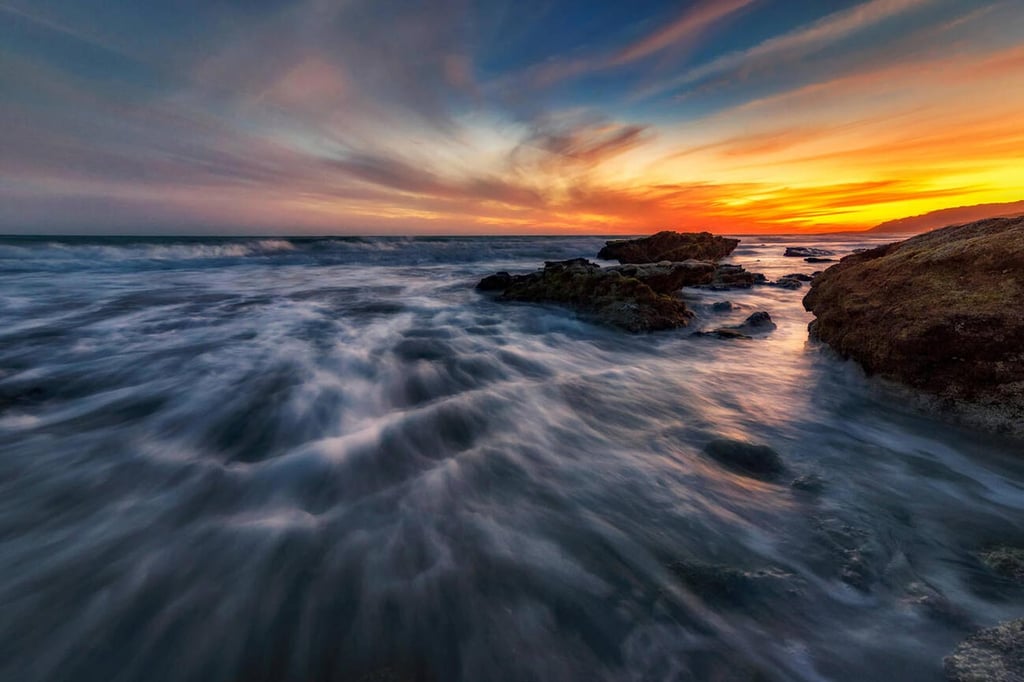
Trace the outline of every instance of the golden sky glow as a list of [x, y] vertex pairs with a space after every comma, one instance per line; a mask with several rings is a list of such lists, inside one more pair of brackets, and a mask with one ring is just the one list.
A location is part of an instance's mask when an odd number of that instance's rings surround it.
[[[620, 15], [571, 2], [543, 2], [536, 22], [507, 2], [486, 10], [454, 0], [444, 2], [447, 11], [382, 12], [371, 3], [311, 1], [259, 12], [240, 8], [211, 15], [200, 31], [189, 17], [91, 14], [56, 0], [34, 5], [1, 2], [0, 83], [10, 95], [0, 116], [2, 231], [74, 231], [328, 233], [629, 233], [671, 228], [728, 232], [863, 229], [887, 220], [948, 207], [1024, 200], [1024, 13], [1015, 2], [955, 2], [951, 0], [877, 0], [837, 2], [813, 15], [770, 0], [650, 4]], [[544, 39], [560, 17], [580, 30]]]

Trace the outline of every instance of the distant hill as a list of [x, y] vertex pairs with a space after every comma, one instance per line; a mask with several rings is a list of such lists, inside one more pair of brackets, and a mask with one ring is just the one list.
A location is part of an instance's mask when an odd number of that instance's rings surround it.
[[898, 219], [882, 223], [867, 231], [873, 233], [920, 233], [955, 224], [962, 224], [995, 217], [1014, 217], [1024, 215], [1024, 200], [1015, 202], [984, 204], [943, 209], [916, 216]]

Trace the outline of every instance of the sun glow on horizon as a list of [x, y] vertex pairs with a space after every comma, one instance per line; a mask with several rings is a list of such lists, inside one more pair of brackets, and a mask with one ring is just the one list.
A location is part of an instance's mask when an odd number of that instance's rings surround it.
[[428, 11], [412, 4], [391, 18], [367, 3], [302, 2], [261, 12], [236, 7], [203, 30], [194, 29], [194, 16], [160, 22], [144, 13], [116, 15], [116, 2], [96, 17], [58, 0], [44, 5], [2, 4], [0, 83], [4, 84], [0, 227], [5, 231], [83, 231], [103, 225], [160, 232], [181, 229], [217, 231], [285, 230], [296, 233], [637, 233], [663, 229], [704, 229], [718, 233], [860, 230], [888, 220], [963, 205], [1024, 200], [1024, 15], [1005, 2], [978, 2], [969, 8], [951, 0], [847, 0], [814, 13], [774, 1], [654, 3], [647, 13], [562, 2], [551, 5], [568, 27], [583, 17], [602, 28], [598, 37], [566, 33], [559, 42], [540, 37], [540, 26], [497, 1], [472, 10], [455, 0], [442, 0], [449, 11]]

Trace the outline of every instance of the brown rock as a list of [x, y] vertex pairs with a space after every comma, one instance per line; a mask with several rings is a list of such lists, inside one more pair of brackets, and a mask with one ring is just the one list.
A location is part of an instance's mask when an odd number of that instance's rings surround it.
[[818, 318], [809, 326], [812, 336], [825, 342], [842, 355], [857, 360], [868, 373], [891, 379], [936, 396], [975, 424], [1024, 436], [1024, 217], [988, 220], [938, 230], [901, 242], [846, 257], [814, 279], [803, 305]]
[[[638, 270], [631, 276], [615, 268], [603, 268], [584, 259], [573, 259], [566, 261], [546, 263], [543, 269], [535, 273], [499, 278], [507, 286], [498, 299], [504, 301], [510, 301], [559, 304], [580, 312], [600, 323], [634, 332], [649, 332], [686, 326], [693, 315], [680, 298], [655, 290], [639, 278], [648, 274], [658, 286], [670, 286], [673, 268], [660, 266], [656, 269]], [[683, 263], [677, 269], [692, 274], [691, 267]], [[491, 288], [497, 286], [497, 280], [486, 278], [481, 283], [488, 282]]]
[[673, 293], [684, 287], [705, 284], [711, 281], [716, 271], [716, 266], [712, 263], [694, 260], [680, 262], [664, 262], [653, 264], [633, 264], [608, 267], [603, 269], [604, 273], [617, 272], [626, 277], [633, 277], [646, 284], [659, 293]]
[[663, 231], [651, 236], [637, 239], [608, 241], [598, 254], [598, 258], [609, 260], [617, 260], [621, 263], [656, 263], [662, 261], [684, 261], [688, 260], [717, 261], [731, 254], [738, 244], [740, 240], [715, 236], [707, 232], [695, 233], [682, 233], [670, 231]]
[[741, 266], [732, 264], [719, 264], [716, 269], [710, 283], [704, 286], [709, 289], [718, 290], [726, 290], [738, 288], [749, 288], [756, 284], [763, 284], [768, 283], [765, 275], [748, 271]]

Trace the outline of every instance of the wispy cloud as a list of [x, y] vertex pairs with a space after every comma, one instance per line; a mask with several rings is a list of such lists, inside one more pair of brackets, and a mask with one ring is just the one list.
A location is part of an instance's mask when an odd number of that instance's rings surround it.
[[660, 83], [647, 87], [639, 94], [646, 96], [674, 90], [706, 80], [727, 81], [743, 76], [749, 77], [760, 71], [770, 71], [879, 24], [901, 14], [923, 7], [935, 0], [870, 0], [857, 6], [831, 14], [818, 21], [764, 41], [748, 49], [726, 54]]
[[708, 0], [698, 4], [664, 27], [628, 45], [607, 59], [605, 65], [615, 66], [643, 59], [668, 48], [688, 44], [700, 37], [711, 25], [752, 4], [755, 0]]
[[565, 79], [619, 67], [644, 59], [668, 50], [680, 52], [693, 47], [716, 24], [753, 4], [757, 0], [704, 0], [684, 11], [675, 19], [663, 27], [648, 33], [620, 48], [584, 58], [552, 60], [530, 70], [530, 80], [535, 86], [547, 87]]

